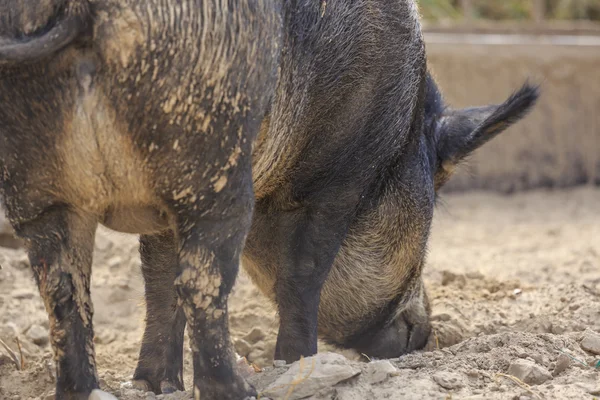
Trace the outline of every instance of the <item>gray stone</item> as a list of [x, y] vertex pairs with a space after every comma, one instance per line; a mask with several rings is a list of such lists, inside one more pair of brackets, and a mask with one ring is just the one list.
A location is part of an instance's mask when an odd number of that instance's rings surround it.
[[382, 360], [376, 361], [367, 364], [364, 375], [365, 379], [371, 384], [379, 383], [385, 380], [390, 376], [397, 373], [397, 369], [387, 360]]
[[441, 371], [434, 373], [432, 379], [440, 386], [448, 390], [452, 390], [462, 388], [464, 384], [462, 376], [456, 373], [447, 371]]
[[26, 336], [35, 344], [41, 346], [45, 345], [49, 342], [48, 331], [44, 328], [38, 325], [33, 325], [27, 330]]
[[263, 331], [259, 328], [255, 328], [242, 339], [246, 340], [249, 344], [254, 344], [264, 339], [265, 335]]
[[15, 289], [11, 294], [13, 298], [21, 300], [30, 299], [32, 299], [35, 295], [33, 291], [28, 289]]
[[234, 345], [236, 352], [240, 355], [244, 357], [247, 357], [250, 353], [252, 351], [252, 347], [251, 346], [246, 340], [242, 339], [239, 339], [235, 340]]
[[287, 363], [286, 362], [285, 360], [274, 360], [273, 362], [273, 366], [277, 368], [284, 367], [285, 367]]
[[5, 216], [4, 209], [0, 207], [0, 246], [2, 247], [11, 248], [15, 249], [23, 246], [23, 242], [15, 236], [14, 231]]
[[94, 389], [88, 397], [88, 400], [118, 400], [116, 397], [109, 393], [102, 391], [98, 389]]
[[[352, 366], [346, 358], [338, 354], [332, 353], [322, 353], [312, 357], [305, 358], [292, 364], [289, 369], [267, 388], [264, 393], [267, 397], [280, 398], [285, 398], [289, 400], [302, 399], [311, 396], [324, 389], [334, 391], [333, 386], [340, 382], [344, 381], [361, 373], [360, 369]], [[289, 393], [292, 382], [298, 382], [293, 388], [291, 393]]]
[[555, 377], [570, 367], [571, 363], [571, 359], [565, 354], [561, 353], [558, 358], [556, 362], [556, 364], [553, 370], [552, 375]]
[[116, 269], [120, 268], [123, 264], [123, 258], [117, 255], [112, 257], [107, 261], [107, 264], [110, 269]]
[[580, 344], [583, 349], [593, 354], [600, 355], [600, 335], [590, 329], [586, 329], [586, 331], [584, 332], [582, 340]]
[[549, 371], [533, 362], [528, 360], [518, 359], [511, 363], [508, 370], [508, 374], [513, 376], [530, 385], [538, 385], [543, 383], [552, 378], [552, 376]]

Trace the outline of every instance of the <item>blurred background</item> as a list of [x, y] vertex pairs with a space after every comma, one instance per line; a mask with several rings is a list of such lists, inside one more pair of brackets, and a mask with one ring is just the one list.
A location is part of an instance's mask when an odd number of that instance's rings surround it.
[[539, 104], [529, 117], [478, 151], [447, 186], [446, 190], [486, 189], [508, 193], [526, 189], [600, 185], [600, 0], [419, 0], [428, 52], [429, 67], [437, 79], [447, 101], [453, 108], [501, 102], [527, 79], [541, 85], [542, 97]]
[[537, 21], [548, 20], [600, 20], [600, 0], [419, 0], [423, 17], [429, 20], [446, 20], [459, 19], [464, 17], [471, 18], [481, 18], [493, 20], [533, 20]]

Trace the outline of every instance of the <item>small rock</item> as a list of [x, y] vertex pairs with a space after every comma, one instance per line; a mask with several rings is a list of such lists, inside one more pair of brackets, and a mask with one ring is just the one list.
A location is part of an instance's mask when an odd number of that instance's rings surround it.
[[23, 246], [23, 242], [15, 236], [14, 231], [8, 220], [6, 219], [4, 211], [1, 207], [0, 210], [0, 246], [2, 247], [11, 248], [15, 249]]
[[522, 359], [518, 359], [511, 363], [508, 370], [508, 374], [513, 376], [528, 384], [533, 385], [541, 384], [552, 378], [552, 375], [544, 368], [531, 361]]
[[[344, 381], [360, 374], [361, 370], [351, 365], [348, 360], [344, 357], [338, 354], [332, 353], [322, 353], [315, 356], [303, 359], [292, 364], [288, 371], [283, 374], [265, 390], [266, 397], [285, 398], [290, 400], [301, 399], [311, 396], [324, 389], [334, 390], [333, 386], [340, 382]], [[291, 382], [301, 380], [301, 384], [297, 385], [291, 393], [289, 393]]]
[[100, 234], [96, 236], [95, 245], [96, 249], [102, 252], [106, 252], [112, 248], [112, 244], [111, 240], [106, 237], [105, 235]]
[[586, 329], [583, 335], [583, 338], [580, 344], [583, 349], [596, 355], [600, 355], [600, 335], [590, 329]]
[[237, 365], [236, 369], [241, 376], [247, 379], [248, 378], [256, 374], [256, 370], [253, 368], [245, 357], [241, 357], [241, 358], [237, 360]]
[[600, 386], [590, 385], [579, 382], [578, 382], [574, 384], [579, 387], [585, 391], [589, 394], [593, 396], [600, 395]]
[[432, 378], [438, 385], [444, 388], [449, 390], [458, 389], [464, 386], [464, 384], [460, 375], [456, 373], [445, 371], [439, 371], [434, 374]]
[[243, 357], [247, 357], [250, 353], [252, 349], [251, 345], [245, 340], [243, 339], [239, 339], [235, 340], [234, 345], [236, 352]]
[[378, 361], [375, 361], [368, 364], [367, 365], [364, 375], [367, 381], [371, 384], [376, 384], [381, 382], [385, 380], [390, 376], [396, 373], [397, 369], [387, 360], [382, 360]]
[[285, 360], [274, 360], [273, 362], [273, 366], [277, 368], [284, 367], [285, 367], [287, 363], [286, 362]]
[[561, 373], [567, 369], [568, 369], [571, 364], [571, 359], [565, 354], [561, 353], [558, 358], [556, 362], [556, 364], [553, 370], [552, 375], [556, 377], [557, 376]]
[[30, 265], [29, 260], [27, 254], [22, 254], [21, 256], [15, 259], [11, 262], [11, 264], [15, 269], [26, 270], [30, 269]]
[[122, 257], [118, 256], [112, 256], [107, 262], [108, 267], [111, 269], [116, 269], [120, 267], [123, 263], [123, 261]]
[[259, 328], [255, 328], [243, 338], [246, 341], [251, 344], [254, 344], [264, 339], [265, 335], [263, 331]]
[[0, 338], [12, 340], [13, 339], [19, 335], [19, 330], [17, 326], [14, 322], [8, 322], [4, 324], [0, 324]]
[[456, 274], [449, 271], [442, 271], [442, 286], [446, 286], [450, 284], [451, 283], [456, 282], [459, 288], [463, 288], [466, 284], [466, 279], [464, 275], [460, 274]]
[[468, 272], [466, 273], [466, 277], [470, 279], [474, 279], [479, 280], [484, 279], [484, 275], [480, 272], [479, 271], [475, 271], [473, 272]]
[[49, 342], [48, 331], [42, 327], [38, 325], [33, 325], [27, 330], [26, 336], [35, 344], [39, 346], [44, 346]]
[[118, 400], [116, 397], [109, 393], [102, 391], [98, 389], [94, 389], [88, 397], [88, 400]]
[[251, 362], [255, 363], [259, 363], [259, 361], [264, 355], [264, 350], [261, 348], [253, 348], [253, 350], [248, 354], [247, 359]]
[[98, 344], [102, 344], [104, 345], [109, 344], [113, 342], [117, 339], [117, 334], [113, 330], [103, 329], [99, 329], [95, 334], [94, 338], [94, 342]]
[[30, 299], [34, 298], [34, 294], [31, 290], [27, 289], [15, 289], [11, 294], [13, 298], [21, 300]]
[[451, 315], [447, 313], [443, 312], [439, 313], [436, 313], [432, 314], [431, 319], [433, 321], [444, 321], [442, 322], [450, 321], [451, 319]]

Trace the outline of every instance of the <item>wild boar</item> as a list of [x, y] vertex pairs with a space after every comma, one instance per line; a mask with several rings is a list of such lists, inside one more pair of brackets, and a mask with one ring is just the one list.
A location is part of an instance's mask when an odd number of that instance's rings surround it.
[[426, 54], [415, 1], [387, 1], [321, 2], [322, 8], [309, 1], [290, 2], [284, 10], [284, 38], [278, 86], [253, 151], [253, 174], [256, 202], [252, 225], [243, 254], [243, 265], [253, 280], [277, 306], [280, 323], [274, 358], [292, 361], [317, 353], [317, 338], [379, 358], [395, 357], [426, 345], [430, 331], [429, 306], [421, 275], [426, 256], [427, 244], [437, 193], [461, 160], [524, 116], [538, 98], [538, 88], [527, 84], [500, 105], [454, 110], [445, 105], [433, 77], [427, 71]]
[[[151, 390], [167, 392], [181, 387], [182, 329], [187, 319], [193, 352], [195, 399], [240, 399], [257, 394], [235, 370], [227, 323], [227, 298], [236, 277], [244, 241], [250, 226], [254, 198], [252, 189], [251, 148], [276, 81], [281, 25], [280, 5], [275, 0], [183, 0], [37, 0], [33, 1], [1, 0], [0, 11], [0, 189], [8, 217], [17, 234], [26, 241], [31, 266], [49, 317], [51, 341], [57, 370], [56, 399], [86, 399], [98, 386], [93, 339], [90, 279], [94, 236], [98, 222], [119, 231], [140, 233], [147, 289], [150, 333], [145, 336], [136, 378]], [[149, 281], [147, 272], [151, 267], [169, 271], [163, 282]]]
[[[429, 305], [421, 276], [437, 192], [449, 178], [457, 164], [470, 153], [524, 116], [539, 97], [537, 88], [527, 84], [500, 105], [456, 110], [447, 107], [431, 74], [427, 72], [426, 54], [415, 1], [362, 0], [350, 2], [285, 1], [283, 9], [283, 40], [277, 87], [252, 152], [253, 181], [256, 201], [251, 229], [243, 253], [243, 266], [260, 289], [277, 305], [280, 322], [275, 358], [291, 361], [317, 353], [317, 338], [376, 357], [394, 357], [425, 346], [430, 332]], [[148, 317], [146, 336], [153, 339], [153, 329], [172, 311], [164, 307]], [[181, 337], [185, 318], [161, 335]], [[159, 268], [149, 268], [147, 282], [163, 282]], [[161, 254], [171, 253], [173, 265], [177, 252], [162, 250]], [[142, 242], [143, 247], [157, 247], [156, 243]], [[181, 344], [172, 340], [170, 345], [180, 349]], [[143, 354], [140, 361], [152, 358]]]

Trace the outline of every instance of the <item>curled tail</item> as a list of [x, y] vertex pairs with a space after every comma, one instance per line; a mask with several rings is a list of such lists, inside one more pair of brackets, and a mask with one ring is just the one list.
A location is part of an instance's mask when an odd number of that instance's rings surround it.
[[0, 65], [16, 64], [36, 61], [60, 51], [74, 41], [90, 27], [91, 15], [88, 0], [68, 0], [56, 7], [57, 11], [50, 19], [46, 27], [37, 33], [31, 35], [18, 37], [0, 37]]

